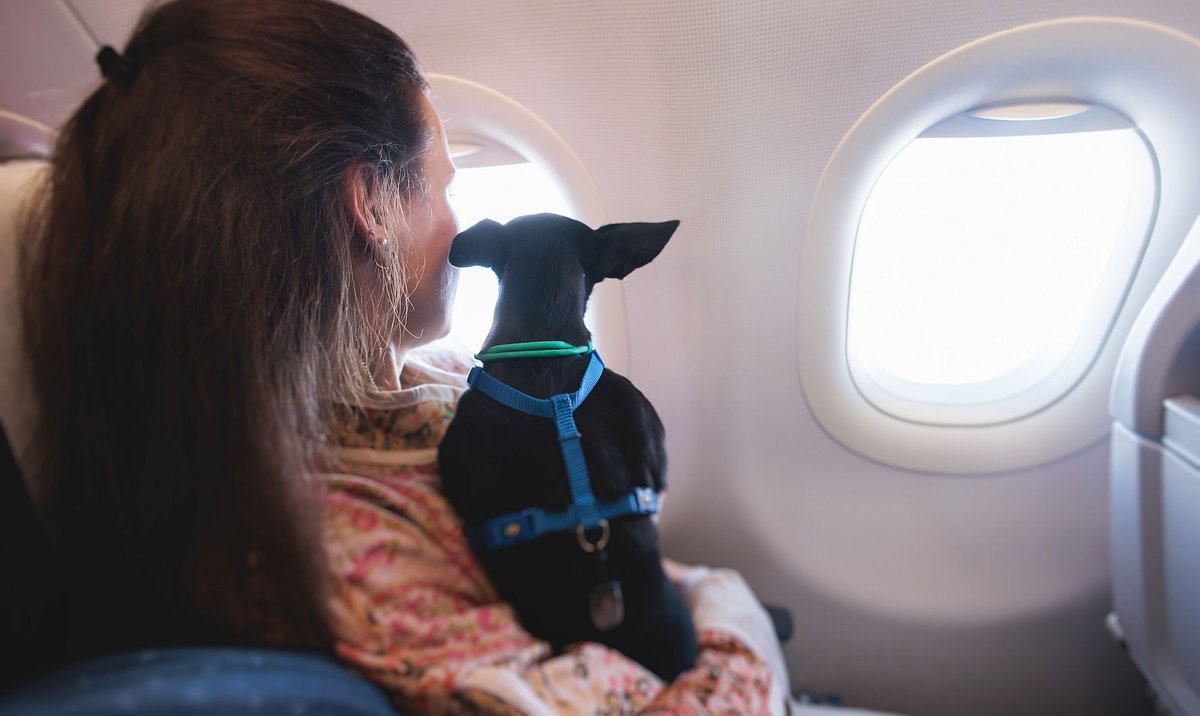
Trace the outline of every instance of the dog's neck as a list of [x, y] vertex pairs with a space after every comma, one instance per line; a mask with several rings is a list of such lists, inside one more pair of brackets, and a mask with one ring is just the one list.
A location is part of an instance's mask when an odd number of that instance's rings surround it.
[[507, 276], [501, 283], [493, 328], [484, 344], [485, 348], [510, 343], [550, 340], [564, 341], [576, 345], [585, 345], [592, 336], [582, 321], [590, 288], [582, 275], [565, 275], [553, 271], [531, 275]]

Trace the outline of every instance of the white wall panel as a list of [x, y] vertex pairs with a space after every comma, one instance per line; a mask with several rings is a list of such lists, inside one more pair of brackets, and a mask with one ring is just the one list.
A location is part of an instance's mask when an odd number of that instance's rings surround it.
[[4, 0], [0, 5], [0, 81], [0, 108], [30, 117], [47, 124], [58, 125], [98, 81], [98, 73], [91, 72], [95, 50], [83, 27], [65, 5], [56, 0]]

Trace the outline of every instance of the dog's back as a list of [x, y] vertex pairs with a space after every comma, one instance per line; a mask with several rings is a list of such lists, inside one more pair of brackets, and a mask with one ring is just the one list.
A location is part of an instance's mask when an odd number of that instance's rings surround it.
[[[696, 645], [691, 618], [679, 594], [663, 575], [657, 530], [651, 518], [643, 516], [613, 520], [605, 565], [581, 548], [574, 532], [562, 532], [502, 549], [480, 552], [480, 559], [502, 597], [514, 606], [528, 630], [559, 649], [574, 642], [595, 641], [617, 648], [668, 680], [694, 664]], [[460, 402], [457, 414], [442, 443], [439, 455], [446, 496], [467, 524], [479, 524], [491, 518], [530, 507], [559, 511], [571, 504], [571, 496], [553, 422], [514, 411], [475, 391], [469, 391]], [[596, 387], [575, 414], [595, 496], [602, 502], [614, 500], [640, 486], [661, 490], [665, 464], [661, 424], [650, 403], [624, 378], [607, 369]], [[603, 575], [622, 584], [625, 606], [624, 622], [613, 631], [601, 631], [591, 623], [588, 597]], [[528, 367], [514, 364], [497, 371], [498, 379], [536, 395], [515, 374]], [[574, 364], [570, 372], [582, 375], [584, 360], [567, 358]], [[576, 377], [572, 388], [568, 384], [553, 392], [569, 392], [579, 385]]]
[[[616, 648], [669, 681], [695, 663], [696, 639], [691, 617], [678, 591], [665, 577], [656, 526], [650, 516], [629, 516], [611, 520], [611, 535], [603, 554], [584, 551], [574, 531], [557, 532], [500, 549], [477, 550], [477, 555], [503, 598], [512, 604], [529, 631], [560, 649], [575, 642], [600, 642]], [[456, 416], [440, 446], [439, 459], [445, 494], [467, 525], [478, 525], [492, 518], [530, 508], [561, 512], [573, 503], [555, 421], [510, 409], [476, 389], [463, 394]], [[662, 424], [648, 400], [624, 377], [605, 369], [594, 389], [574, 413], [593, 493], [600, 504], [618, 499], [641, 487], [660, 492], [665, 488], [666, 461]], [[498, 361], [487, 366], [488, 375], [537, 399], [578, 390], [588, 362], [588, 355]], [[621, 583], [625, 616], [618, 627], [603, 631], [593, 623], [589, 600], [596, 587], [608, 579]]]

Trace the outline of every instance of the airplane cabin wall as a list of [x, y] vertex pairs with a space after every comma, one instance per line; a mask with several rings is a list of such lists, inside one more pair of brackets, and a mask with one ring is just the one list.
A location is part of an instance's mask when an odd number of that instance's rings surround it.
[[[806, 407], [796, 371], [798, 311], [821, 311], [822, 306], [797, 306], [798, 265], [808, 207], [818, 176], [840, 138], [876, 99], [916, 68], [972, 40], [1028, 22], [1078, 15], [1111, 15], [1149, 20], [1200, 36], [1200, 8], [1191, 0], [1051, 0], [890, 2], [681, 0], [586, 2], [358, 0], [348, 3], [390, 25], [414, 46], [426, 70], [470, 79], [510, 96], [539, 115], [576, 151], [596, 182], [610, 221], [682, 219], [682, 228], [660, 258], [625, 281], [631, 378], [653, 400], [668, 430], [671, 491], [663, 524], [666, 549], [678, 559], [740, 568], [764, 599], [791, 607], [797, 630], [787, 649], [794, 687], [839, 694], [851, 705], [933, 716], [967, 714], [1127, 714], [1147, 712], [1142, 680], [1102, 627], [1109, 606], [1107, 520], [1107, 441], [1039, 468], [999, 475], [943, 476], [898, 470], [851, 453], [826, 434]], [[137, 0], [75, 0], [74, 5], [102, 42], [122, 43], [142, 3]], [[60, 48], [21, 46], [28, 67]], [[49, 108], [38, 119], [61, 122]]]

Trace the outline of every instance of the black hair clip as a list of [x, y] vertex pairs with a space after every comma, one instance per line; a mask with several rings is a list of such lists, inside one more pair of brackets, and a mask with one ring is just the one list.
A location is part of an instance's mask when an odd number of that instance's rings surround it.
[[123, 88], [130, 86], [137, 75], [137, 65], [130, 58], [123, 56], [110, 46], [101, 47], [95, 58], [102, 75], [118, 87]]

